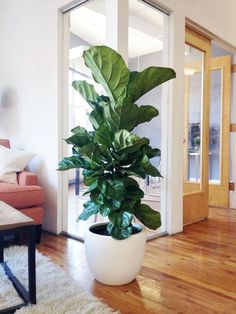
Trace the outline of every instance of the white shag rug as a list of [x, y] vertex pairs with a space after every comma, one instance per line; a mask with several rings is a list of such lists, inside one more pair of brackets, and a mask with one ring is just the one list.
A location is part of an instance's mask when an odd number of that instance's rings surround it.
[[[50, 259], [37, 252], [36, 255], [37, 293], [37, 304], [24, 307], [16, 312], [18, 314], [78, 314], [76, 313], [85, 314], [119, 314], [96, 298], [83, 291], [76, 282], [59, 267], [54, 264]], [[5, 260], [11, 269], [13, 273], [28, 290], [27, 247], [14, 246], [7, 249], [5, 249]], [[0, 265], [0, 310], [12, 306], [23, 303]]]

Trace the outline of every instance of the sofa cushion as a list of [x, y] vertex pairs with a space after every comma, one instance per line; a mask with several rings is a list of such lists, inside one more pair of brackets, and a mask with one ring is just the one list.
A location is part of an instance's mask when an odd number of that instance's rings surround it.
[[8, 183], [0, 182], [0, 200], [1, 200], [13, 207], [17, 209], [18, 209], [40, 205], [44, 202], [44, 192], [42, 188], [38, 186], [23, 186], [16, 184], [12, 184]]
[[0, 145], [0, 181], [8, 183], [17, 184], [17, 179], [16, 172], [21, 172], [26, 166], [29, 162], [34, 156], [34, 154], [27, 153], [23, 151], [21, 151], [10, 149]]
[[26, 208], [20, 209], [21, 212], [27, 216], [33, 219], [36, 225], [41, 224], [42, 224], [43, 218], [43, 208], [38, 206], [36, 207]]
[[7, 139], [0, 139], [0, 145], [4, 146], [5, 147], [10, 148], [10, 141]]

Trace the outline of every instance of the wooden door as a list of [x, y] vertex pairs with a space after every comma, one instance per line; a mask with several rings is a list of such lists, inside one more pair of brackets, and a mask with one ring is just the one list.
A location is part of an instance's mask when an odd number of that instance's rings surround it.
[[211, 59], [211, 90], [210, 113], [210, 125], [209, 129], [210, 133], [209, 144], [209, 204], [212, 206], [229, 207], [229, 189], [230, 147], [230, 102], [231, 96], [230, 92], [231, 80], [231, 56], [224, 56]]
[[209, 149], [209, 119], [210, 97], [210, 78], [211, 56], [211, 43], [209, 39], [186, 27], [185, 67], [185, 115], [184, 119], [185, 123], [184, 130], [184, 170], [183, 219], [184, 225], [201, 220], [208, 216], [209, 208], [209, 183], [208, 177]]

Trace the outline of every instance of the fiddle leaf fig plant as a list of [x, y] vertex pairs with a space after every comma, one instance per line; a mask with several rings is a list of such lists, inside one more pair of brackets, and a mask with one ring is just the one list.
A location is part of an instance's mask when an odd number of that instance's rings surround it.
[[174, 69], [161, 67], [150, 67], [141, 72], [130, 72], [120, 54], [107, 46], [95, 46], [83, 52], [83, 56], [86, 66], [90, 69], [95, 82], [102, 85], [106, 95], [98, 95], [93, 85], [83, 81], [74, 81], [72, 85], [82, 96], [92, 108], [89, 117], [95, 131], [89, 131], [79, 126], [71, 130], [72, 134], [65, 142], [73, 145], [73, 156], [64, 158], [59, 164], [59, 170], [63, 171], [75, 168], [83, 169], [84, 184], [89, 188], [84, 194], [90, 195], [90, 199], [84, 205], [84, 210], [77, 219], [87, 220], [91, 216], [99, 213], [104, 217], [108, 216], [109, 222], [107, 226], [108, 233], [114, 238], [120, 240], [129, 237], [133, 231], [132, 220], [135, 216], [141, 223], [151, 229], [157, 229], [161, 224], [160, 213], [154, 210], [149, 206], [140, 202], [145, 195], [135, 178], [136, 177], [144, 179], [148, 176], [161, 177], [160, 171], [149, 161], [154, 157], [160, 156], [160, 149], [151, 147], [149, 138], [139, 136], [134, 132], [135, 126], [148, 122], [159, 115], [158, 109], [150, 105], [138, 106], [135, 102], [146, 93], [161, 84], [175, 77]]

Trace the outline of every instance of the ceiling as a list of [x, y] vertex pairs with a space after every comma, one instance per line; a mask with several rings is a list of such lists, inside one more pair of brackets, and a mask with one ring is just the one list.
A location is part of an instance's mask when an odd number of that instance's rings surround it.
[[[160, 51], [163, 49], [163, 32], [164, 18], [162, 13], [139, 0], [129, 0], [129, 58], [133, 58], [150, 53]], [[101, 45], [105, 43], [106, 31], [106, 20], [105, 16], [106, 8], [106, 0], [94, 0], [72, 11], [70, 15], [71, 25], [71, 32], [91, 45]]]

